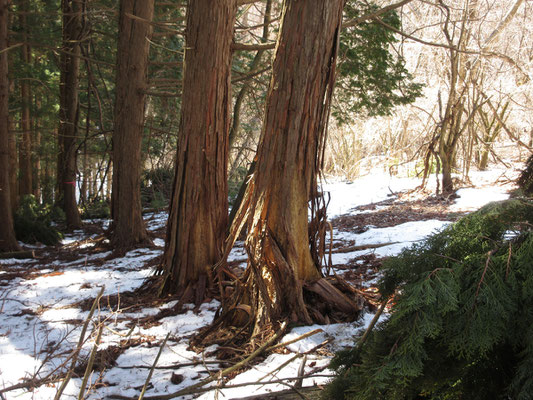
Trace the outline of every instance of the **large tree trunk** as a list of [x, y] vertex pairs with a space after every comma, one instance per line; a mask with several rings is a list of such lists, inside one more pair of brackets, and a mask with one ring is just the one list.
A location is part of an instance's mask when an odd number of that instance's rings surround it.
[[250, 327], [249, 334], [255, 336], [284, 320], [307, 323], [328, 321], [327, 316], [305, 306], [304, 287], [322, 299], [324, 303], [330, 302], [355, 318], [358, 310], [356, 305], [322, 277], [320, 268], [312, 254], [309, 233], [308, 204], [317, 197], [317, 176], [320, 170], [330, 104], [335, 77], [335, 69], [344, 0], [325, 0], [307, 1], [285, 0], [281, 30], [276, 49], [272, 79], [266, 105], [266, 113], [257, 158], [256, 169], [238, 217], [233, 221], [236, 226], [247, 215], [247, 233], [246, 246], [249, 257], [243, 290], [238, 290], [233, 302], [225, 305], [226, 311], [242, 310], [233, 314], [232, 323]]
[[67, 224], [70, 228], [76, 228], [81, 226], [81, 220], [77, 206], [76, 196], [77, 160], [77, 154], [76, 145], [78, 133], [79, 101], [78, 97], [79, 91], [79, 70], [81, 50], [79, 42], [82, 38], [82, 5], [81, 0], [62, 0], [63, 24], [63, 51], [60, 58], [60, 122], [58, 134], [59, 145], [58, 172], [59, 203], [65, 212]]
[[124, 249], [143, 243], [150, 242], [142, 216], [140, 192], [141, 163], [141, 151], [144, 126], [145, 91], [147, 87], [147, 73], [149, 49], [149, 41], [152, 31], [151, 25], [154, 9], [154, 0], [122, 0], [120, 10], [116, 84], [115, 119], [113, 137], [113, 177], [112, 210], [113, 223], [112, 238], [115, 246]]
[[10, 190], [9, 171], [9, 139], [8, 106], [9, 91], [8, 76], [8, 53], [4, 50], [8, 47], [7, 43], [8, 35], [8, 0], [0, 0], [0, 222], [0, 252], [13, 251], [21, 250], [16, 240], [13, 225]]
[[160, 271], [165, 276], [161, 292], [184, 294], [183, 299], [201, 301], [210, 278], [211, 267], [220, 260], [226, 232], [228, 207], [227, 200], [227, 176], [228, 140], [231, 101], [230, 86], [231, 62], [231, 47], [236, 7], [235, 0], [198, 0], [190, 2], [187, 13], [187, 30], [185, 52], [185, 63], [180, 125], [176, 169], [168, 223], [165, 251]]

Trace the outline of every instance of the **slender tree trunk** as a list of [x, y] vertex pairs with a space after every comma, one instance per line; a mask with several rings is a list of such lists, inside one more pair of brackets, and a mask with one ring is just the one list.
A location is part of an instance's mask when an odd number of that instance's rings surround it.
[[83, 5], [82, 0], [62, 0], [63, 24], [63, 51], [60, 58], [60, 122], [58, 135], [59, 141], [59, 158], [58, 173], [59, 201], [66, 215], [67, 225], [71, 228], [81, 227], [81, 220], [77, 206], [76, 195], [77, 150], [76, 150], [78, 131], [79, 103], [78, 95], [79, 91], [79, 69], [81, 52], [79, 43], [82, 38], [82, 11]]
[[[17, 210], [19, 202], [19, 191], [18, 187], [17, 166], [17, 139], [15, 133], [15, 126], [13, 118], [9, 117], [9, 134], [8, 138], [9, 154], [9, 177], [10, 187], [11, 203], [12, 211], [14, 212]], [[10, 83], [10, 92], [11, 92], [14, 85]]]
[[[30, 85], [28, 80], [22, 80], [20, 84], [22, 105], [20, 127], [22, 134], [22, 138], [19, 147], [19, 193], [21, 196], [33, 194], [32, 175], [32, 162], [31, 158], [32, 150], [31, 123], [31, 115], [30, 111], [31, 101], [31, 92]], [[20, 24], [22, 29], [24, 45], [21, 48], [22, 60], [29, 68], [31, 61], [31, 50], [28, 41], [28, 30], [25, 12], [29, 10], [27, 0], [21, 1], [21, 10], [23, 11], [19, 16]]]
[[442, 168], [442, 189], [443, 193], [452, 193], [454, 189], [452, 177], [452, 171], [454, 167], [458, 142], [466, 127], [463, 123], [463, 116], [469, 113], [465, 106], [468, 88], [467, 85], [468, 55], [456, 49], [466, 50], [471, 36], [471, 24], [475, 19], [477, 15], [478, 0], [466, 0], [464, 5], [463, 16], [457, 42], [454, 44], [453, 37], [450, 33], [449, 18], [443, 26], [444, 33], [450, 46], [449, 53], [450, 64], [449, 79], [449, 93], [444, 116], [441, 126], [440, 132], [438, 152]]
[[113, 175], [112, 210], [113, 223], [112, 240], [117, 248], [128, 248], [138, 244], [150, 242], [142, 216], [140, 192], [140, 182], [142, 162], [142, 142], [144, 127], [145, 91], [147, 87], [147, 73], [149, 50], [149, 42], [152, 32], [151, 24], [154, 10], [154, 0], [122, 0], [120, 8], [118, 52], [117, 59], [116, 92], [113, 140], [113, 158], [114, 164]]
[[8, 54], [5, 50], [8, 46], [8, 0], [0, 0], [0, 222], [0, 252], [14, 251], [21, 250], [16, 240], [13, 224], [12, 213], [10, 190], [9, 167], [9, 139], [8, 106], [9, 91], [8, 72]]
[[[33, 180], [32, 182], [33, 186], [32, 190], [34, 195], [38, 202], [41, 202], [41, 133], [39, 129], [40, 128], [38, 120], [34, 118], [34, 132], [32, 144], [32, 162]], [[35, 99], [35, 105], [36, 109], [41, 109], [41, 103], [40, 99]]]
[[190, 2], [187, 12], [187, 27], [184, 77], [176, 170], [170, 207], [165, 250], [160, 271], [164, 276], [162, 293], [182, 293], [184, 301], [194, 300], [198, 303], [204, 298], [206, 286], [211, 283], [211, 267], [220, 260], [226, 232], [228, 207], [227, 187], [228, 136], [230, 120], [231, 94], [230, 86], [231, 64], [231, 47], [236, 9], [236, 0], [199, 0]]
[[[240, 128], [241, 120], [240, 116], [243, 102], [246, 95], [251, 86], [251, 79], [244, 82], [239, 92], [236, 97], [233, 112], [233, 119], [229, 134], [229, 147], [232, 148]], [[269, 30], [271, 21], [272, 5], [272, 0], [267, 0], [265, 7], [263, 22], [263, 31], [261, 39], [263, 43], [267, 42], [269, 35]], [[258, 50], [249, 66], [249, 71], [251, 72], [256, 70], [260, 64], [262, 57], [266, 50]]]
[[226, 302], [225, 310], [249, 310], [233, 313], [232, 323], [250, 327], [249, 335], [256, 336], [285, 320], [307, 323], [328, 321], [326, 308], [322, 313], [307, 307], [303, 287], [319, 295], [324, 303], [333, 303], [356, 318], [358, 307], [324, 279], [311, 251], [308, 211], [309, 200], [317, 197], [317, 176], [321, 168], [329, 109], [335, 78], [335, 69], [344, 0], [319, 0], [313, 1], [285, 0], [282, 25], [273, 65], [273, 74], [267, 99], [265, 115], [255, 171], [240, 212], [235, 219], [235, 226], [246, 220], [248, 231], [246, 244], [249, 260], [242, 289], [237, 291], [233, 302]]

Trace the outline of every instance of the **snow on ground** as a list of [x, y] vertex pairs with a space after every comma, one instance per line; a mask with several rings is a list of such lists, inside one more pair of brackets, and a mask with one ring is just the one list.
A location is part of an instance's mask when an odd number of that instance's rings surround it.
[[[153, 326], [131, 323], [156, 314], [162, 309], [174, 307], [175, 302], [133, 311], [106, 304], [106, 296], [137, 289], [152, 272], [146, 263], [162, 254], [164, 242], [161, 238], [154, 241], [155, 248], [136, 249], [119, 258], [109, 259], [110, 251], [91, 251], [95, 245], [84, 231], [76, 231], [63, 240], [67, 252], [85, 251], [67, 260], [60, 259], [44, 264], [36, 259], [19, 260], [15, 259], [0, 260], [0, 389], [22, 382], [24, 378], [40, 378], [63, 371], [81, 335], [81, 326], [90, 313], [80, 307], [82, 301], [95, 298], [103, 286], [104, 296], [88, 328], [87, 339], [82, 346], [80, 358], [87, 358], [95, 343], [95, 322], [104, 322], [99, 350], [111, 350], [120, 344], [132, 344], [117, 357], [115, 365], [101, 375], [94, 373], [90, 380], [88, 399], [103, 399], [115, 394], [138, 396], [165, 336], [170, 335], [151, 379], [146, 395], [167, 394], [196, 383], [222, 367], [207, 349], [200, 355], [188, 349], [188, 341], [192, 334], [212, 321], [218, 306], [216, 301], [202, 305], [198, 312], [193, 312], [192, 305], [186, 313], [159, 319]], [[370, 323], [373, 314], [365, 314], [357, 323], [298, 327], [284, 336], [282, 343], [318, 329], [315, 334], [286, 347], [286, 354], [271, 354], [265, 360], [233, 378], [228, 385], [238, 385], [248, 382], [286, 381], [282, 383], [247, 386], [212, 391], [202, 394], [200, 399], [236, 398], [285, 389], [290, 379], [296, 377], [302, 362], [302, 354], [324, 344], [325, 352], [308, 354], [304, 373], [320, 370], [317, 376], [304, 380], [304, 386], [325, 383], [332, 372], [326, 368], [332, 352], [352, 345], [355, 337]], [[428, 220], [409, 222], [386, 228], [369, 227], [363, 234], [334, 230], [334, 241], [351, 241], [358, 245], [388, 243], [376, 249], [333, 254], [333, 265], [343, 265], [353, 258], [370, 253], [382, 258], [398, 254], [402, 249], [447, 226], [447, 221]], [[416, 187], [420, 182], [413, 179], [394, 179], [384, 175], [373, 175], [351, 182], [334, 181], [324, 184], [324, 191], [330, 192], [329, 216], [362, 213], [355, 207], [388, 199], [397, 192]], [[459, 198], [450, 209], [458, 211], [475, 209], [490, 201], [506, 198], [506, 186], [493, 185], [483, 188], [466, 188], [458, 191]], [[59, 386], [58, 382], [38, 385], [32, 392], [22, 389], [5, 392], [6, 399], [52, 399]], [[151, 231], [164, 229], [167, 217], [164, 212], [147, 215], [147, 225]], [[62, 398], [77, 397], [82, 381], [76, 376], [69, 382]], [[230, 254], [230, 261], [243, 260], [247, 257], [240, 241]], [[185, 398], [196, 398], [201, 395], [193, 395]]]

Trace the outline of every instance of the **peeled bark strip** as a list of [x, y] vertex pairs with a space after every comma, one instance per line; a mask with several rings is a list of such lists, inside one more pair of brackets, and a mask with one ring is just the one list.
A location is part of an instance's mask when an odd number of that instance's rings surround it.
[[0, 0], [0, 222], [0, 252], [13, 251], [21, 250], [15, 237], [12, 215], [11, 200], [10, 192], [9, 143], [8, 102], [9, 94], [8, 71], [8, 55], [7, 51], [1, 52], [8, 47], [7, 43], [8, 35], [8, 0]]
[[[250, 335], [255, 336], [267, 327], [274, 327], [282, 320], [307, 323], [328, 321], [328, 317], [306, 306], [308, 296], [328, 294], [334, 297], [320, 300], [328, 303], [334, 309], [357, 316], [358, 306], [323, 278], [319, 267], [313, 259], [309, 237], [308, 208], [309, 200], [317, 198], [317, 178], [321, 165], [329, 108], [335, 77], [335, 69], [344, 0], [332, 0], [306, 1], [286, 0], [284, 4], [281, 31], [276, 48], [272, 79], [266, 104], [266, 113], [257, 158], [256, 169], [241, 209], [234, 222], [236, 226], [246, 220], [248, 231], [246, 246], [249, 257], [243, 288], [238, 289], [232, 304], [225, 304], [225, 316], [238, 304], [248, 304], [252, 310], [249, 317], [241, 313], [233, 313], [231, 324], [248, 326]], [[303, 285], [315, 281], [311, 291], [304, 291]]]
[[231, 64], [231, 46], [236, 9], [235, 0], [197, 0], [189, 2], [187, 20], [184, 78], [176, 169], [168, 223], [165, 251], [159, 272], [165, 276], [161, 293], [176, 293], [184, 295], [183, 300], [199, 302], [204, 298], [206, 286], [211, 284], [211, 267], [221, 259], [227, 225], [227, 165], [231, 99], [230, 86]]
[[153, 17], [154, 9], [154, 0], [121, 0], [116, 82], [115, 123], [113, 135], [113, 181], [112, 204], [113, 228], [112, 238], [115, 246], [121, 248], [128, 248], [138, 244], [150, 242], [143, 220], [140, 193], [140, 185], [142, 162], [141, 154], [144, 125], [145, 91], [147, 84], [147, 75], [149, 48], [149, 40], [152, 34], [152, 27], [150, 23]]

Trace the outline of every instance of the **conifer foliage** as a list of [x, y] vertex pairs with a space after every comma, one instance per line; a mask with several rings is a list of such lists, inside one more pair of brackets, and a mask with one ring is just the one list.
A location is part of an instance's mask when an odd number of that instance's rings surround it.
[[491, 203], [419, 245], [403, 252], [399, 257], [391, 259], [386, 263], [380, 289], [385, 297], [395, 293], [394, 304], [389, 319], [377, 327], [366, 343], [338, 354], [332, 363], [338, 374], [329, 389], [327, 398], [372, 399], [530, 399], [533, 392], [533, 283], [533, 201], [529, 199], [512, 199], [503, 202]]

